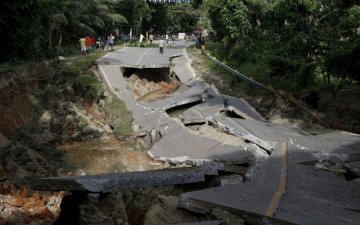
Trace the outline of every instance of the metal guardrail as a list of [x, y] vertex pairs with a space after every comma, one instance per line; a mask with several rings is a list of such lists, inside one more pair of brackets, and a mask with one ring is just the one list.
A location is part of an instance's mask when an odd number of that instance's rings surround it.
[[304, 111], [309, 114], [314, 118], [323, 126], [327, 128], [329, 128], [327, 124], [322, 121], [318, 116], [304, 105], [297, 99], [294, 97], [290, 95], [286, 96], [281, 95], [278, 93], [272, 88], [270, 88], [242, 74], [228, 66], [220, 62], [206, 53], [206, 52], [203, 48], [202, 50], [203, 54], [212, 62], [219, 66], [231, 74], [236, 76], [245, 81], [266, 91], [278, 97], [280, 97], [284, 99], [285, 100], [289, 101]]

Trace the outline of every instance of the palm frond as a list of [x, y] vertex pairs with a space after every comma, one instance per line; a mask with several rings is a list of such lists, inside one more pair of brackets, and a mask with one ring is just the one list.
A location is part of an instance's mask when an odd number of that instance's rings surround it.
[[103, 20], [97, 16], [90, 14], [83, 14], [78, 16], [79, 21], [90, 26], [93, 26], [101, 28], [105, 26], [105, 24]]
[[112, 21], [112, 22], [121, 23], [128, 23], [127, 19], [123, 16], [119, 14], [106, 14], [106, 17]]
[[86, 11], [86, 6], [80, 1], [71, 1], [67, 2], [67, 8], [76, 15], [76, 14], [80, 14], [82, 12]]
[[67, 25], [68, 23], [68, 22], [65, 15], [61, 13], [59, 14], [53, 14], [49, 16], [49, 22], [53, 24], [63, 25]]
[[103, 4], [98, 4], [96, 7], [97, 10], [99, 14], [107, 14], [105, 13], [109, 12], [109, 7], [107, 5]]
[[77, 30], [79, 31], [83, 34], [85, 35], [96, 36], [97, 34], [94, 29], [93, 29], [89, 26], [83, 23], [79, 22], [77, 24], [79, 29]]

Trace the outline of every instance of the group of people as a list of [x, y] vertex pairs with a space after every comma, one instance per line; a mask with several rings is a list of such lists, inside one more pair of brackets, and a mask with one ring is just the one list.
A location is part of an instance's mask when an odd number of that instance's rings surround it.
[[197, 47], [204, 49], [205, 47], [205, 38], [202, 31], [199, 27], [196, 27], [193, 34], [194, 40]]
[[[106, 39], [99, 37], [97, 41], [95, 42], [94, 38], [89, 36], [86, 36], [79, 39], [79, 42], [81, 47], [81, 51], [83, 55], [89, 54], [92, 51], [96, 49], [97, 50], [109, 50], [109, 49], [113, 50], [114, 42], [115, 38], [111, 32], [107, 37]], [[202, 31], [197, 26], [196, 28], [193, 35], [194, 39], [195, 42], [198, 47], [204, 48], [205, 43], [205, 39], [203, 35], [202, 36]], [[161, 40], [159, 42], [159, 48], [160, 54], [163, 54], [165, 45], [169, 42], [169, 38], [170, 38], [168, 34], [165, 35], [165, 39], [164, 41], [164, 36], [161, 36]], [[148, 39], [151, 45], [153, 42], [153, 38], [154, 40], [153, 34], [150, 34]], [[175, 40], [175, 36], [173, 34], [173, 41]], [[186, 37], [185, 35], [185, 39], [186, 41]]]
[[106, 40], [103, 38], [99, 37], [97, 41], [95, 42], [94, 38], [89, 36], [86, 36], [79, 39], [79, 41], [81, 49], [82, 54], [84, 55], [88, 54], [92, 51], [96, 49], [97, 50], [109, 50], [109, 49], [113, 50], [114, 42], [115, 38], [111, 32], [107, 37]]

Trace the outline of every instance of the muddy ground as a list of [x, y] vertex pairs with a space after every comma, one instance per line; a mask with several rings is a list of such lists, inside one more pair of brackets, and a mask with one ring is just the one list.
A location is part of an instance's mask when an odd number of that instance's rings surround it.
[[[153, 161], [146, 155], [146, 151], [150, 146], [141, 138], [116, 133], [114, 128], [120, 118], [106, 106], [114, 102], [114, 97], [107, 91], [94, 67], [77, 74], [70, 73], [60, 64], [43, 63], [36, 66], [20, 68], [8, 72], [3, 76], [0, 89], [0, 107], [3, 116], [0, 120], [0, 224], [101, 224], [138, 225], [167, 224], [183, 222], [191, 222], [217, 219], [223, 224], [257, 224], [251, 220], [223, 211], [215, 209], [205, 214], [196, 214], [176, 208], [180, 193], [236, 182], [243, 182], [244, 178], [242, 174], [223, 174], [219, 177], [208, 177], [207, 181], [197, 184], [181, 185], [159, 188], [149, 188], [103, 194], [69, 193], [62, 192], [52, 193], [31, 190], [31, 180], [38, 177], [81, 175], [169, 168], [174, 165]], [[236, 81], [221, 78], [218, 73], [207, 66], [200, 52], [195, 51], [190, 54], [193, 66], [200, 77], [216, 85], [221, 93], [245, 98], [266, 118], [273, 123], [292, 124], [313, 133], [322, 133], [325, 129], [312, 118], [302, 113], [284, 100], [264, 95], [252, 95], [235, 89]], [[322, 110], [321, 118], [333, 126], [356, 132], [360, 131], [357, 105], [345, 100], [349, 94], [357, 96], [360, 92], [342, 90], [335, 98], [324, 91], [326, 97], [320, 98], [318, 108]], [[127, 75], [128, 88], [132, 90], [138, 101], [145, 102], [163, 98], [181, 88], [180, 82], [172, 78], [156, 80], [150, 80], [142, 70]], [[228, 144], [239, 145], [243, 144], [207, 125], [188, 127], [195, 133], [219, 140]], [[170, 112], [172, 117], [176, 117], [179, 111]], [[346, 103], [339, 107], [339, 103]], [[335, 117], [339, 114], [341, 119]]]

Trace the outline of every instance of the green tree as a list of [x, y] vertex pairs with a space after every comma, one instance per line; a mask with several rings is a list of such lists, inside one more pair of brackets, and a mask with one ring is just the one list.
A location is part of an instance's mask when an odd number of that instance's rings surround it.
[[42, 44], [44, 40], [42, 29], [42, 26], [39, 9], [39, 4], [37, 0], [22, 1], [20, 0], [14, 0], [12, 1], [2, 1], [0, 7], [0, 38], [3, 45], [0, 49], [0, 62], [7, 60], [21, 59], [23, 58], [36, 57], [40, 58], [43, 57], [42, 51], [43, 47]]
[[150, 21], [151, 17], [151, 11], [148, 4], [147, 4], [146, 0], [124, 0], [116, 3], [114, 7], [115, 11], [126, 17], [128, 22], [130, 26], [132, 26], [135, 31], [135, 35], [138, 35], [141, 31], [142, 26], [145, 20], [146, 21]]

